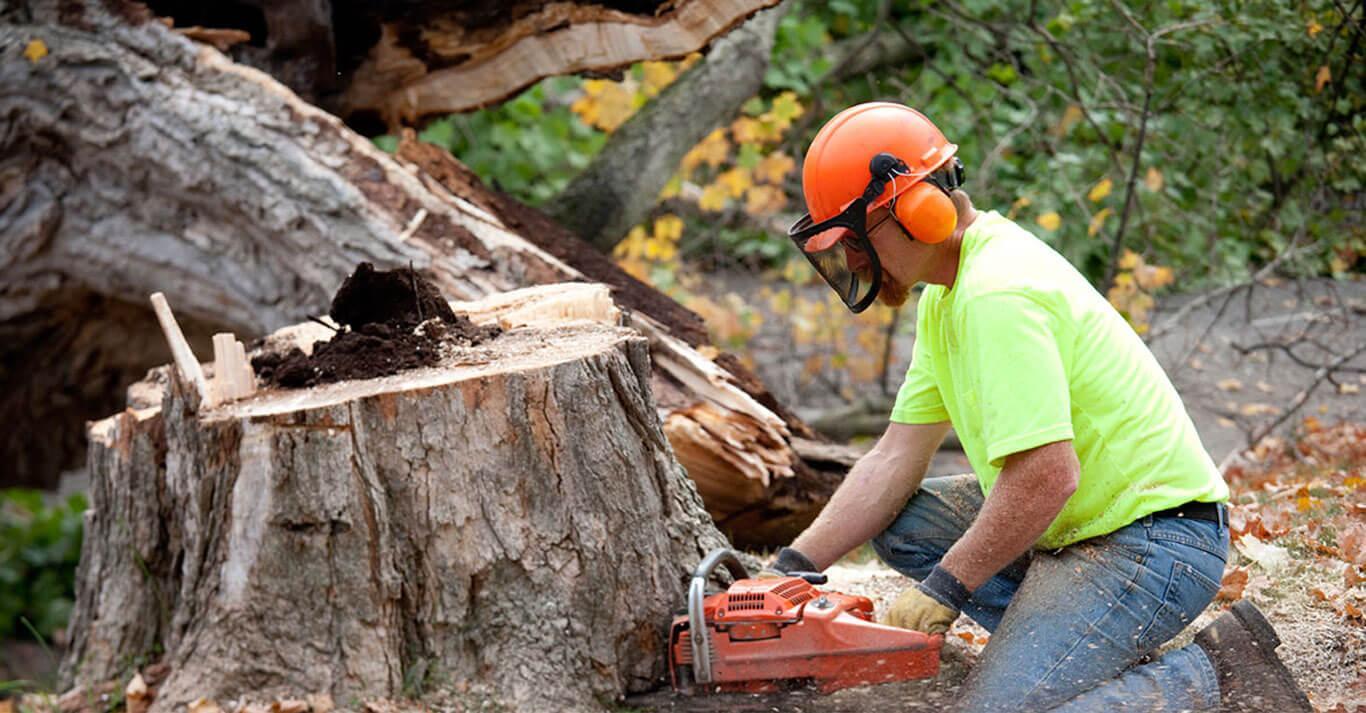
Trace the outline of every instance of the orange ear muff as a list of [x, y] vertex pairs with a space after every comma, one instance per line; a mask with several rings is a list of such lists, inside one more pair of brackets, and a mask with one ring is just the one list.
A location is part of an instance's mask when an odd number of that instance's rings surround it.
[[950, 198], [940, 189], [930, 183], [922, 182], [915, 185], [897, 197], [893, 211], [896, 219], [913, 237], [922, 242], [934, 244], [946, 240], [956, 228], [956, 210]]

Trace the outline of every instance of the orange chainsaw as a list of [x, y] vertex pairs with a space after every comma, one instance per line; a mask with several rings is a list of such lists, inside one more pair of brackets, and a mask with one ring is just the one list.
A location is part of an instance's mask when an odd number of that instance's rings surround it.
[[[669, 640], [669, 662], [674, 689], [688, 693], [722, 691], [766, 692], [779, 690], [781, 684], [813, 682], [823, 694], [852, 686], [934, 677], [938, 672], [943, 637], [874, 623], [872, 601], [866, 597], [819, 590], [814, 585], [827, 583], [825, 574], [806, 572], [778, 578], [752, 579], [734, 551], [720, 547], [710, 552], [694, 571], [689, 587], [687, 614], [674, 617]], [[713, 572], [724, 564], [734, 580], [726, 591], [708, 595], [705, 588]]]

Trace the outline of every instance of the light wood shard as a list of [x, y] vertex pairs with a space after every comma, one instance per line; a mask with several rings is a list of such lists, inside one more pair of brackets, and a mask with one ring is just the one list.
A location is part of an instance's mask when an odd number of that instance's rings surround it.
[[176, 320], [163, 293], [157, 292], [149, 296], [152, 306], [172, 353], [173, 359], [181, 378], [193, 385], [197, 392], [201, 403], [211, 405], [213, 401], [212, 393], [208, 386], [199, 362], [190, 348], [179, 325]]

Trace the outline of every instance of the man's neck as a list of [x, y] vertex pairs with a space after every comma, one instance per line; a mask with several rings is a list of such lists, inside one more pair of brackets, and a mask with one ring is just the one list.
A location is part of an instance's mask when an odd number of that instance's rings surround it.
[[977, 219], [978, 213], [973, 206], [968, 195], [962, 191], [954, 191], [951, 195], [957, 214], [957, 225], [950, 237], [941, 244], [937, 256], [938, 265], [929, 282], [944, 285], [950, 291], [954, 288], [960, 261], [963, 238], [966, 231]]

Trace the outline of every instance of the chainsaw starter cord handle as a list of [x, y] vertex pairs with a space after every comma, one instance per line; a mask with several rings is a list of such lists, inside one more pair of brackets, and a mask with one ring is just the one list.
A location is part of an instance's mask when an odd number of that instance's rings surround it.
[[964, 584], [948, 571], [936, 564], [926, 578], [917, 585], [923, 592], [944, 606], [960, 611], [969, 599], [971, 594]]

